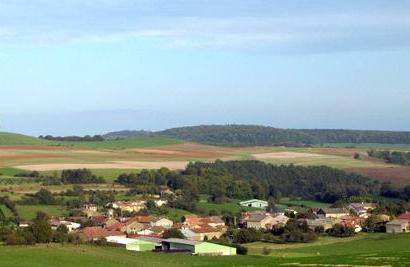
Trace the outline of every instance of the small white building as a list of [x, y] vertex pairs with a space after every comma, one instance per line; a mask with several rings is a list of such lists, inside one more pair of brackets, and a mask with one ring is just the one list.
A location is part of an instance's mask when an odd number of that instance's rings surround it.
[[243, 201], [239, 203], [241, 206], [246, 207], [250, 207], [262, 209], [266, 209], [268, 206], [268, 202], [263, 200], [255, 199], [250, 199], [252, 200]]

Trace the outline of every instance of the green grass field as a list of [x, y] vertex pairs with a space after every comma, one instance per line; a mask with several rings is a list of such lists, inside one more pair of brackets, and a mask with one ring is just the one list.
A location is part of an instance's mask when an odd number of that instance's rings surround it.
[[72, 147], [84, 148], [97, 149], [113, 149], [136, 148], [140, 148], [155, 147], [159, 146], [179, 144], [184, 142], [176, 139], [161, 137], [141, 137], [139, 138], [127, 139], [115, 140], [111, 140], [99, 142], [59, 142], [55, 141], [54, 143], [57, 145]]
[[47, 145], [52, 146], [75, 147], [81, 148], [102, 149], [111, 149], [134, 148], [139, 148], [160, 146], [167, 145], [184, 143], [184, 141], [163, 137], [144, 137], [128, 139], [114, 140], [110, 140], [98, 142], [86, 142], [54, 141], [46, 140], [20, 134], [0, 132], [0, 146], [28, 145]]
[[50, 141], [44, 140], [29, 136], [19, 134], [3, 132], [0, 132], [0, 146], [7, 145], [7, 146], [18, 145], [46, 145], [51, 143]]
[[225, 211], [229, 211], [233, 213], [238, 213], [243, 210], [250, 211], [255, 210], [259, 210], [255, 208], [245, 207], [240, 206], [239, 203], [242, 200], [230, 199], [223, 203], [217, 204], [208, 202], [208, 196], [204, 195], [201, 195], [200, 200], [197, 207], [205, 209], [209, 211], [213, 210], [219, 212]]
[[33, 219], [36, 215], [37, 212], [40, 211], [44, 212], [50, 216], [57, 217], [67, 215], [67, 211], [64, 206], [54, 205], [17, 205], [17, 209], [19, 216], [25, 220], [29, 220]]
[[65, 245], [55, 244], [30, 246], [0, 247], [0, 266], [27, 267], [70, 267], [74, 266], [89, 267], [93, 266], [106, 267], [125, 267], [134, 266], [155, 267], [159, 266], [170, 267], [251, 267], [296, 266], [324, 267], [337, 266], [368, 266], [409, 266], [410, 256], [408, 246], [410, 242], [410, 234], [399, 234], [395, 235], [383, 234], [370, 234], [353, 238], [343, 239], [330, 238], [311, 244], [281, 245], [271, 245], [272, 253], [267, 256], [261, 256], [261, 249], [270, 245], [257, 243], [247, 245], [253, 255], [226, 257], [202, 257], [178, 254], [156, 254], [149, 252], [140, 253], [127, 251], [123, 248], [101, 247], [82, 245]]

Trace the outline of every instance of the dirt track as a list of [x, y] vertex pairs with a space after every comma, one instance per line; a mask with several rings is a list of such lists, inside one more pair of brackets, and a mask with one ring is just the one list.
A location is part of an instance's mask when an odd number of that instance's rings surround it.
[[253, 154], [252, 156], [257, 159], [290, 159], [303, 158], [320, 157], [324, 157], [324, 155], [310, 153], [294, 152], [272, 152], [274, 153], [269, 153]]
[[25, 170], [36, 171], [50, 171], [54, 170], [77, 169], [83, 168], [94, 169], [158, 169], [164, 167], [174, 170], [184, 169], [188, 163], [187, 161], [169, 161], [155, 162], [133, 161], [110, 161], [112, 162], [100, 163], [85, 163], [63, 164], [40, 164], [26, 165], [14, 166], [17, 168]]

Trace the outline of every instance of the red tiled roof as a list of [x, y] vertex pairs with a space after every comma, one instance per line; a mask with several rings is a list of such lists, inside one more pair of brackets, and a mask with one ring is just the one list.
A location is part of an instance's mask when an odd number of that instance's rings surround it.
[[116, 223], [107, 227], [106, 229], [109, 231], [121, 231], [121, 228], [126, 225], [122, 224], [124, 223], [119, 222], [117, 223]]
[[404, 213], [398, 216], [397, 219], [408, 220], [410, 221], [410, 212], [405, 212], [407, 213]]

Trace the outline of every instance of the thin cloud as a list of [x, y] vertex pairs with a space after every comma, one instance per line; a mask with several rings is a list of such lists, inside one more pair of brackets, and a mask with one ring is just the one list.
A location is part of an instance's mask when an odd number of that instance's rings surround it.
[[[107, 42], [131, 39], [146, 39], [155, 40], [159, 46], [182, 48], [213, 49], [266, 49], [279, 52], [327, 52], [353, 50], [395, 49], [410, 46], [410, 20], [406, 8], [391, 8], [387, 10], [373, 10], [367, 13], [366, 9], [345, 11], [329, 10], [305, 14], [300, 10], [282, 14], [275, 13], [269, 16], [261, 11], [254, 11], [250, 16], [235, 16], [235, 11], [227, 11], [224, 16], [219, 8], [214, 16], [205, 10], [203, 15], [188, 16], [189, 11], [182, 6], [175, 5], [168, 9], [160, 8], [161, 4], [166, 5], [165, 1], [122, 1], [118, 0], [68, 1], [20, 1], [4, 1], [0, 6], [0, 44], [50, 44], [88, 42]], [[263, 7], [264, 2], [267, 7], [272, 7], [265, 1], [255, 1]], [[210, 5], [218, 7], [216, 2], [210, 1]], [[187, 1], [180, 0], [174, 2], [185, 3]], [[157, 14], [152, 12], [158, 6]]]

